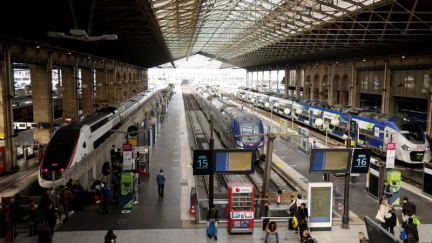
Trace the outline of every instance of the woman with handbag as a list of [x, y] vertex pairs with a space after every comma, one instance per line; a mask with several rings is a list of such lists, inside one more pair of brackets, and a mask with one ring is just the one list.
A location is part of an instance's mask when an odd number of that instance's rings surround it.
[[389, 211], [388, 203], [387, 199], [383, 199], [381, 202], [380, 208], [378, 210], [377, 214], [375, 218], [376, 219], [380, 222], [382, 227], [385, 229], [386, 227], [385, 220], [385, 216]]

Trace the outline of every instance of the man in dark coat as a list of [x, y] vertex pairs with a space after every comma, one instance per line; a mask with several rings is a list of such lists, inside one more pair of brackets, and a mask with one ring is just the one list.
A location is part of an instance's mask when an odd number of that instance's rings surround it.
[[300, 207], [295, 214], [296, 217], [298, 221], [299, 232], [300, 236], [300, 242], [302, 242], [303, 238], [303, 232], [307, 227], [308, 214], [308, 210], [305, 203], [302, 203]]
[[394, 210], [394, 206], [390, 205], [389, 207], [389, 211], [385, 216], [385, 222], [386, 230], [389, 231], [390, 231], [390, 233], [394, 235], [394, 227], [396, 226], [396, 222], [397, 218], [396, 214]]
[[109, 182], [110, 169], [109, 162], [107, 161], [103, 164], [102, 169], [102, 173], [104, 177], [104, 179], [107, 185], [110, 181]]
[[418, 231], [417, 227], [413, 222], [413, 218], [409, 218], [408, 221], [407, 225], [405, 227], [406, 234], [407, 238], [404, 241], [404, 243], [418, 243], [419, 241]]
[[115, 162], [116, 156], [116, 152], [115, 145], [112, 145], [112, 147], [110, 151], [111, 161], [113, 167]]
[[[10, 222], [13, 227], [12, 227], [14, 239], [16, 236], [16, 228], [14, 225], [17, 223], [21, 222], [22, 220], [23, 213], [18, 201], [14, 198], [10, 198], [9, 202], [10, 202], [9, 214], [10, 216]], [[19, 196], [18, 197], [19, 199]]]

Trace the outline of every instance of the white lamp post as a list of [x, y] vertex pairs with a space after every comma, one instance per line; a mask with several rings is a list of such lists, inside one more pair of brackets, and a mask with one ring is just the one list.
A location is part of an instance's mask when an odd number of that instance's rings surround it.
[[[321, 118], [317, 118], [315, 121], [315, 124], [319, 129], [321, 131], [325, 130], [326, 134], [326, 138], [325, 143], [326, 148], [327, 148], [328, 140], [328, 131], [329, 125], [328, 121], [324, 122], [323, 121]], [[339, 120], [333, 118], [331, 121], [331, 125], [334, 126], [338, 126], [339, 124]]]
[[[291, 130], [291, 134], [294, 135], [294, 118], [296, 118], [294, 112], [294, 110], [290, 110], [289, 108], [285, 108], [284, 110], [284, 114], [287, 114], [287, 116], [290, 112], [291, 114], [292, 126]], [[301, 109], [297, 109], [296, 112], [297, 114], [301, 114], [302, 112], [302, 110]], [[293, 145], [293, 139], [291, 139], [292, 143]]]

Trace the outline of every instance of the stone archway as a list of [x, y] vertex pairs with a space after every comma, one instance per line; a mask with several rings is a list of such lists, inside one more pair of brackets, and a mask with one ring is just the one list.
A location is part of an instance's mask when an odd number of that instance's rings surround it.
[[320, 79], [317, 73], [314, 77], [312, 84], [311, 96], [311, 100], [319, 100], [319, 91], [320, 83], [319, 81]]
[[348, 105], [349, 103], [349, 97], [351, 89], [348, 75], [344, 74], [340, 83], [340, 98], [339, 96], [340, 104], [343, 105]]

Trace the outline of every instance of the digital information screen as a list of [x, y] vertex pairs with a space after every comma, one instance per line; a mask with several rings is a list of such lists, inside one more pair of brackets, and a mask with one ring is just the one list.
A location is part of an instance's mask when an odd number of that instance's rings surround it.
[[331, 230], [332, 224], [332, 216], [333, 194], [333, 182], [309, 182], [308, 185], [308, 191], [309, 199], [307, 202], [307, 206], [309, 210], [309, 217], [310, 215], [309, 225], [311, 230]]
[[371, 243], [379, 243], [383, 242], [390, 243], [398, 243], [399, 239], [394, 236], [387, 231], [377, 223], [376, 223], [374, 219], [369, 218], [368, 216], [364, 216], [367, 232], [367, 237]]
[[310, 222], [330, 222], [331, 206], [330, 208], [331, 198], [331, 188], [327, 187], [312, 187], [311, 190], [310, 199], [312, 204], [310, 210], [311, 210], [310, 214], [311, 214]]
[[214, 174], [218, 173], [221, 174], [226, 173], [245, 174], [249, 174], [254, 173], [254, 169], [255, 153], [254, 149], [233, 149], [229, 150], [214, 150], [215, 153], [214, 156], [215, 161], [214, 166]]
[[310, 173], [344, 173], [348, 171], [350, 167], [351, 161], [351, 149], [314, 149], [311, 151], [310, 164]]
[[352, 173], [368, 173], [370, 161], [371, 151], [371, 149], [353, 149], [354, 151], [352, 159], [351, 172]]
[[211, 150], [194, 150], [193, 153], [193, 175], [210, 175], [213, 164], [212, 162], [213, 160], [213, 151]]

